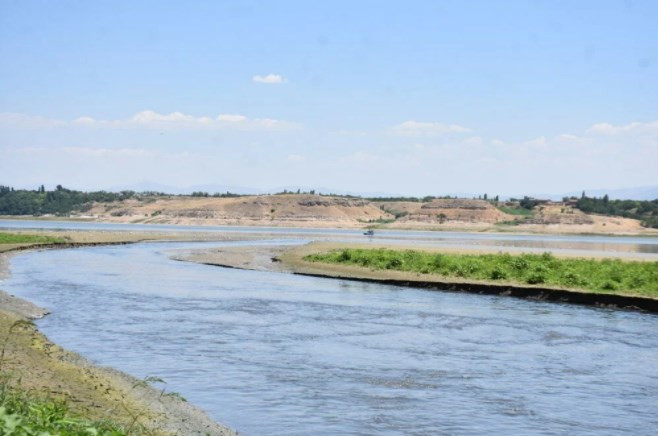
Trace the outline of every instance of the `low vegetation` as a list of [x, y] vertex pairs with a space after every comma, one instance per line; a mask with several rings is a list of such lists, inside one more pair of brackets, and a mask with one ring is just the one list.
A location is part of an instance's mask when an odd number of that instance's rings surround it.
[[0, 244], [21, 244], [25, 243], [42, 244], [47, 244], [64, 243], [68, 241], [64, 238], [41, 235], [14, 233], [0, 232]]
[[33, 339], [25, 342], [25, 335], [34, 330], [34, 325], [30, 321], [8, 317], [3, 314], [0, 318], [0, 327], [5, 331], [0, 342], [0, 435], [122, 435], [130, 433], [120, 426], [106, 420], [89, 419], [71, 409], [67, 401], [60, 397], [53, 397], [50, 392], [43, 392], [32, 387], [28, 389], [22, 385], [24, 379], [29, 379], [35, 375], [29, 370], [35, 370], [24, 359], [20, 359], [20, 365], [16, 365], [17, 355], [16, 350], [20, 348], [24, 353], [26, 348], [33, 344]]
[[0, 434], [11, 435], [123, 435], [128, 433], [121, 427], [108, 421], [91, 421], [73, 414], [66, 403], [57, 399], [40, 398], [32, 393], [10, 386], [6, 380], [0, 384]]
[[515, 207], [499, 205], [497, 207], [500, 211], [510, 215], [520, 216], [525, 217], [529, 217], [533, 216], [533, 214], [532, 210], [522, 207]]
[[587, 197], [584, 192], [581, 197], [577, 202], [576, 207], [586, 213], [593, 213], [611, 216], [617, 216], [641, 220], [643, 226], [653, 228], [658, 228], [658, 199], [648, 201], [626, 200], [610, 200], [607, 195], [601, 198]]
[[377, 270], [393, 270], [424, 274], [434, 274], [442, 277], [491, 282], [505, 282], [524, 285], [536, 285], [610, 293], [658, 297], [658, 262], [642, 262], [613, 259], [556, 258], [551, 253], [513, 255], [500, 253], [479, 255], [434, 253], [409, 250], [403, 251], [383, 249], [342, 249], [326, 253], [312, 254], [305, 257], [306, 261], [359, 266]]

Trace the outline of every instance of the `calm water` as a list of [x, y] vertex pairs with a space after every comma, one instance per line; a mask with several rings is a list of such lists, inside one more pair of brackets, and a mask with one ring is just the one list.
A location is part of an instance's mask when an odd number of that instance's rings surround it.
[[304, 228], [267, 227], [213, 226], [192, 226], [157, 224], [133, 224], [29, 220], [0, 220], [0, 229], [20, 229], [79, 230], [161, 232], [201, 232], [231, 234], [238, 236], [248, 233], [275, 237], [323, 239], [394, 244], [408, 244], [436, 247], [458, 247], [468, 249], [476, 249], [486, 246], [502, 247], [511, 251], [536, 252], [550, 251], [584, 255], [613, 253], [621, 257], [641, 257], [652, 260], [658, 261], [658, 237], [636, 236], [568, 235], [530, 235], [507, 233], [492, 233], [466, 232], [378, 230], [373, 238], [365, 238], [361, 229], [326, 229]]
[[167, 389], [178, 392], [219, 420], [247, 434], [476, 434], [653, 434], [658, 426], [658, 316], [487, 296], [468, 295], [259, 272], [228, 269], [171, 261], [167, 256], [178, 250], [225, 244], [155, 243], [116, 247], [95, 247], [28, 253], [11, 258], [12, 276], [1, 285], [4, 289], [49, 308], [54, 312], [38, 324], [51, 339], [94, 360], [140, 377], [154, 374], [167, 380]]

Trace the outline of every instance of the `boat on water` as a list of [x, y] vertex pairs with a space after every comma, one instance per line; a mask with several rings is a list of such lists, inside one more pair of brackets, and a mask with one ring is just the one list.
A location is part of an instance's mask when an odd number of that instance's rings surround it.
[[374, 236], [374, 230], [367, 230], [367, 231], [363, 233], [366, 236]]

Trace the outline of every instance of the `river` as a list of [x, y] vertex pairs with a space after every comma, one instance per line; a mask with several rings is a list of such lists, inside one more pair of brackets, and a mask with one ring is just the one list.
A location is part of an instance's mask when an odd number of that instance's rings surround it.
[[218, 420], [248, 435], [369, 434], [607, 434], [652, 434], [658, 426], [658, 317], [654, 315], [500, 297], [431, 291], [266, 272], [230, 269], [173, 261], [169, 256], [182, 250], [252, 242], [176, 243], [170, 242], [29, 252], [11, 258], [11, 276], [0, 285], [5, 290], [50, 309], [52, 314], [38, 322], [39, 328], [55, 342], [102, 365], [114, 367], [140, 378], [153, 375], [166, 379], [168, 390], [178, 392]]

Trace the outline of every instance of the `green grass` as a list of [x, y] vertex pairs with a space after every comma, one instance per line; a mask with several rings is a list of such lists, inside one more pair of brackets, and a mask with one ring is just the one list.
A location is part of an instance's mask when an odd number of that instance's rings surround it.
[[9, 387], [5, 380], [0, 386], [0, 434], [13, 435], [123, 435], [128, 433], [119, 426], [110, 422], [98, 421], [91, 421], [77, 416], [71, 412], [65, 402], [53, 399], [38, 398], [27, 392], [15, 387]]
[[63, 243], [67, 242], [66, 239], [62, 238], [48, 236], [27, 234], [23, 234], [0, 232], [0, 244], [8, 244], [31, 243], [47, 244], [56, 243]]
[[501, 253], [476, 255], [431, 253], [409, 250], [403, 251], [383, 249], [343, 249], [324, 253], [308, 255], [303, 259], [308, 261], [359, 266], [377, 270], [392, 270], [490, 282], [506, 282], [524, 285], [537, 285], [609, 293], [658, 297], [658, 262], [625, 261], [614, 259], [555, 258], [551, 253], [513, 255]]
[[530, 210], [523, 208], [518, 208], [503, 206], [497, 206], [498, 209], [503, 212], [507, 214], [518, 216], [524, 216], [528, 217], [533, 216], [533, 212]]

